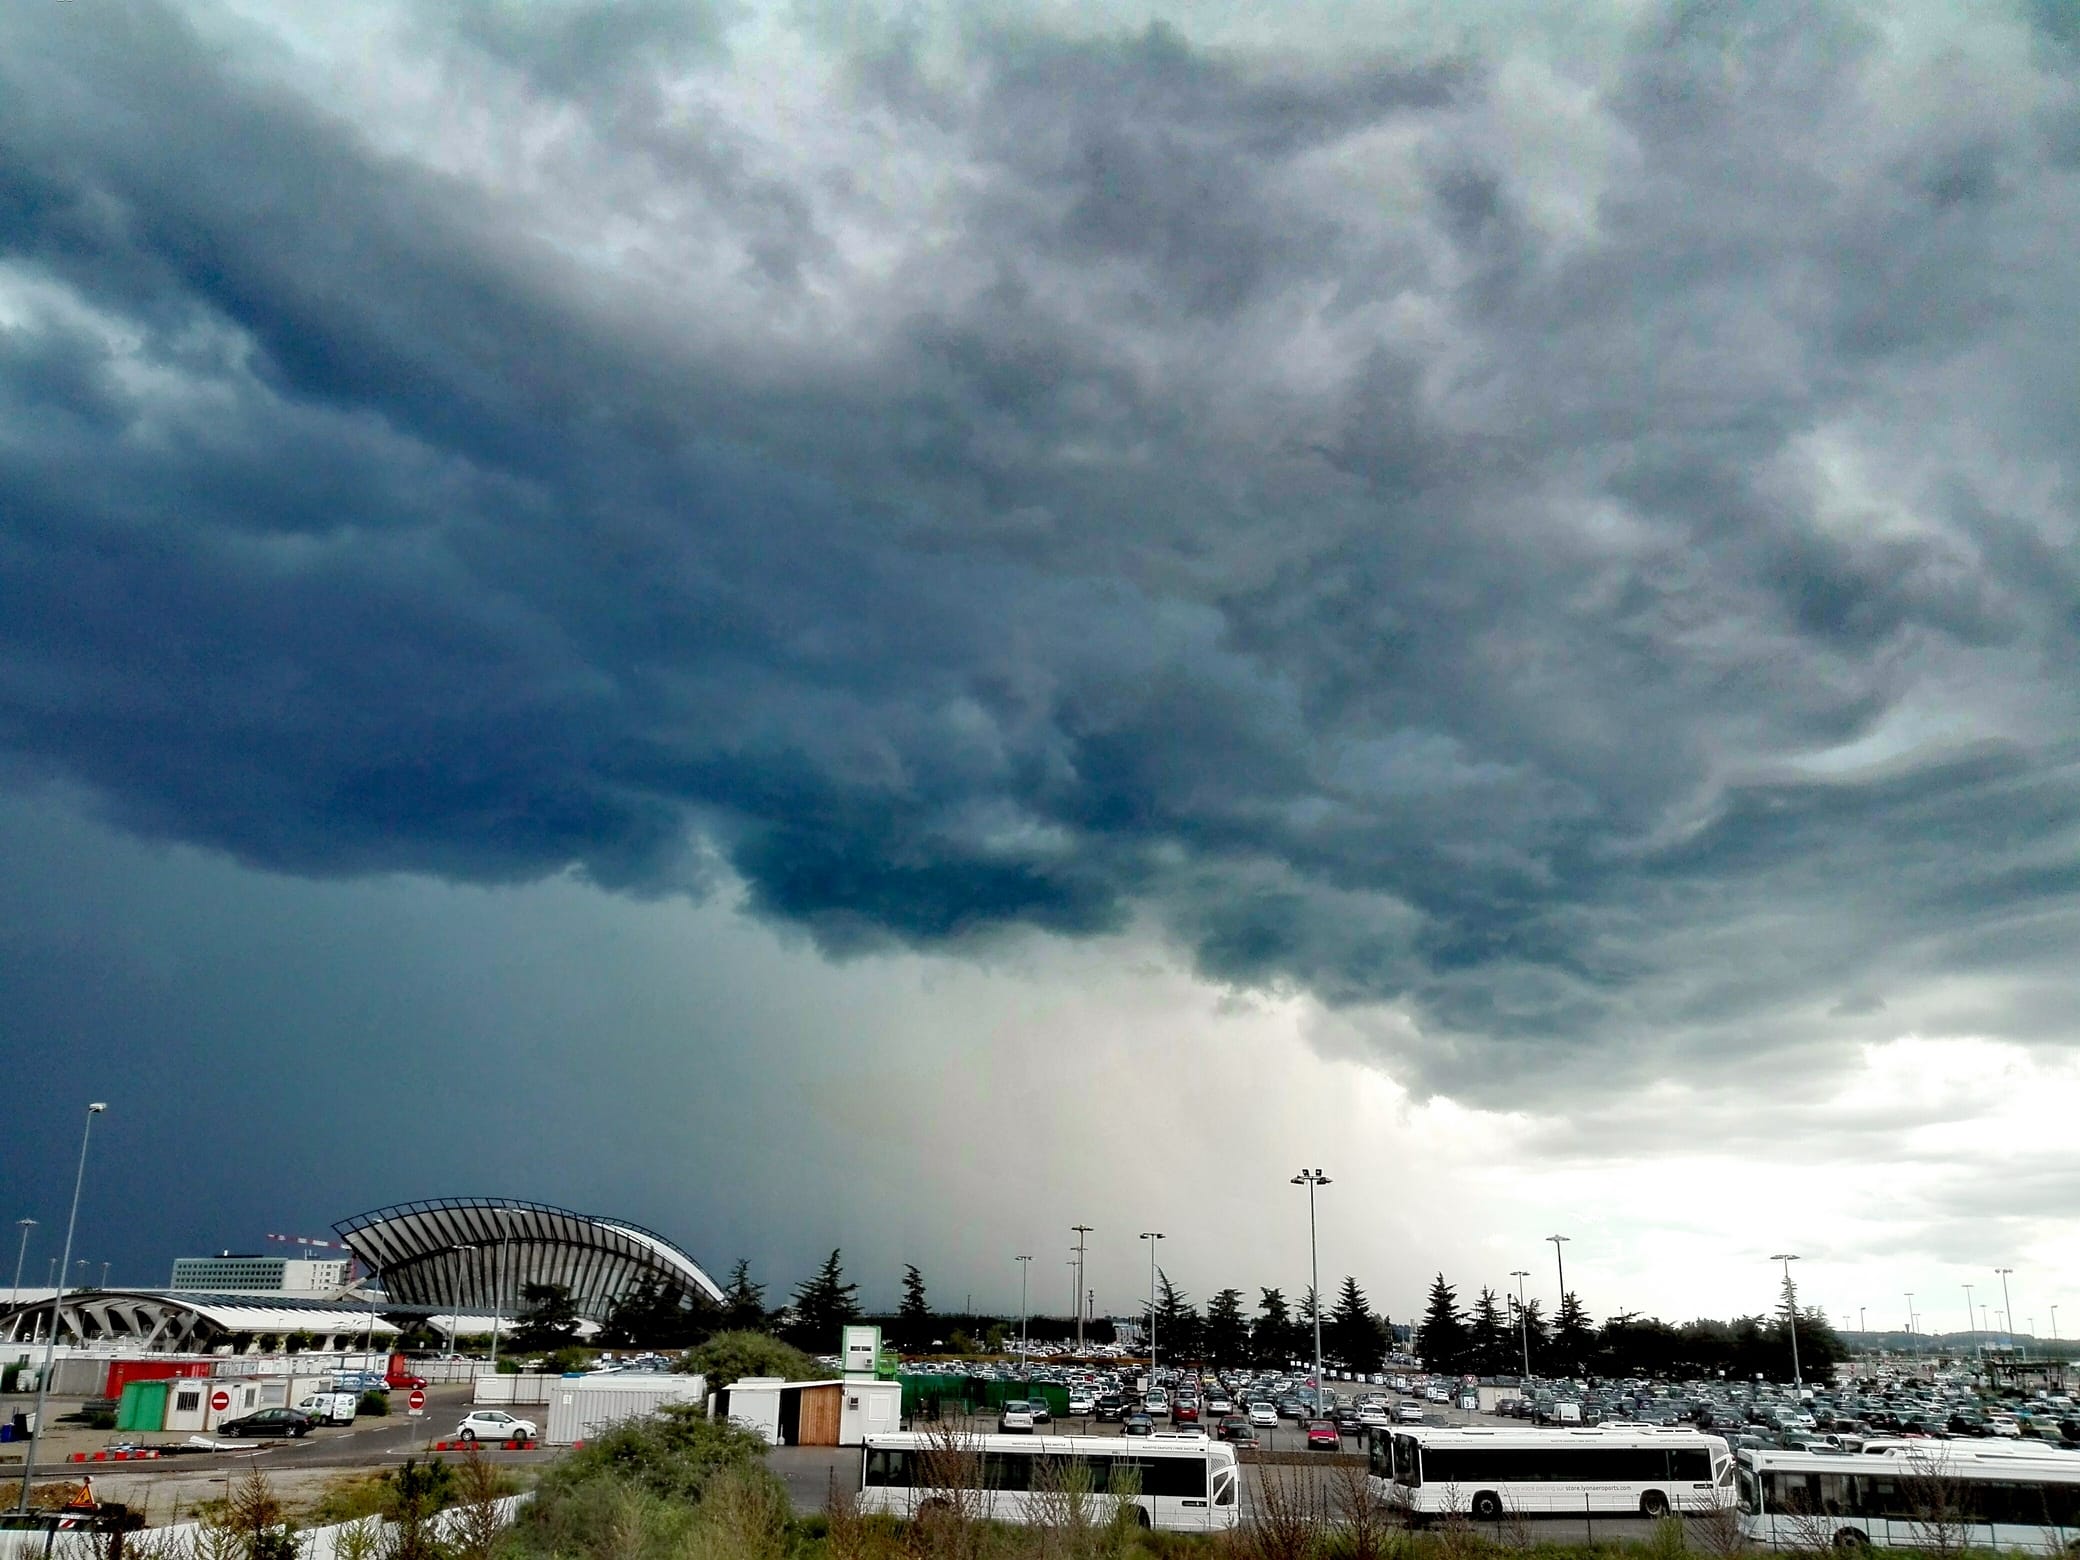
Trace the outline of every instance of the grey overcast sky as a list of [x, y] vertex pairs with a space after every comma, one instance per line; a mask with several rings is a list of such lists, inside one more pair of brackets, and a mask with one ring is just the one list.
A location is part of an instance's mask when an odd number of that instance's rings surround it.
[[1780, 1248], [1832, 1312], [1952, 1329], [2011, 1265], [2018, 1328], [2080, 1290], [2080, 1059], [2073, 1018], [2080, 903], [2080, 13], [2060, 0], [1984, 4], [858, 3], [14, 0], [0, 17], [0, 1186], [53, 1252], [84, 1101], [106, 1097], [78, 1254], [157, 1282], [170, 1260], [414, 1196], [505, 1192], [630, 1216], [787, 1287], [834, 1244], [878, 1304], [915, 1260], [941, 1302], [1014, 1303], [1017, 1252], [1051, 1253], [1092, 1222], [1100, 1306], [1132, 1307], [1151, 1227], [1184, 1288], [1305, 1282], [1298, 1165], [1325, 1165], [1324, 1264], [1403, 1317], [1437, 1268], [1468, 1289], [1529, 1267], [1551, 1303], [1550, 1231], [1592, 1313], [1731, 1314], [1768, 1305]]

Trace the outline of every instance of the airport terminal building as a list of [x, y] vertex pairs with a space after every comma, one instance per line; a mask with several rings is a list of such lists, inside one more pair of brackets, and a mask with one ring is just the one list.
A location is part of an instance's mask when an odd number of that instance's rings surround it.
[[373, 1273], [385, 1310], [515, 1317], [523, 1308], [527, 1284], [554, 1285], [567, 1289], [578, 1316], [603, 1323], [619, 1302], [648, 1283], [671, 1295], [722, 1300], [721, 1288], [689, 1254], [659, 1234], [629, 1222], [527, 1201], [491, 1198], [455, 1198], [397, 1204], [342, 1221], [334, 1226], [345, 1246]]

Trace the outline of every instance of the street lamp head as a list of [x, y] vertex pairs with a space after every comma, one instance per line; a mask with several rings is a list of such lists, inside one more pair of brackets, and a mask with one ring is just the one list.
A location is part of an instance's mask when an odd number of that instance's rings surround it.
[[1161, 1232], [1142, 1232], [1140, 1238], [1147, 1240], [1160, 1240], [1167, 1237]]
[[1545, 1240], [1555, 1243], [1560, 1243], [1570, 1241], [1571, 1237], [1561, 1234], [1552, 1234], [1545, 1237]]
[[1780, 1254], [1774, 1254], [1767, 1260], [1786, 1262], [1800, 1260], [1799, 1256], [1795, 1254], [1778, 1253]]
[[109, 1108], [105, 1102], [95, 1102], [89, 1104], [87, 1108], [89, 1115], [103, 1113]]
[[39, 1222], [33, 1218], [25, 1217], [16, 1221], [19, 1226], [26, 1228], [36, 1226]]

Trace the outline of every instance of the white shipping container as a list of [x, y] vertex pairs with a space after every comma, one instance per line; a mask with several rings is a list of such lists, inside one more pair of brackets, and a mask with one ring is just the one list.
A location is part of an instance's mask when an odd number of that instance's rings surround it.
[[706, 1397], [705, 1379], [698, 1375], [678, 1376], [649, 1373], [631, 1373], [624, 1375], [558, 1377], [549, 1382], [546, 1440], [549, 1445], [569, 1446], [593, 1438], [612, 1425], [631, 1419], [648, 1417], [667, 1404], [703, 1405]]
[[480, 1375], [474, 1383], [473, 1402], [478, 1405], [510, 1406], [515, 1405], [545, 1406], [550, 1403], [551, 1388], [565, 1378], [538, 1374]]

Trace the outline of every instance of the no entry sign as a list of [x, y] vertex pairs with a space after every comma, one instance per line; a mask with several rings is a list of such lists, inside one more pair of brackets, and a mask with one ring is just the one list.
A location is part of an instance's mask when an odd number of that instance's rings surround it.
[[417, 1388], [411, 1390], [407, 1398], [408, 1412], [412, 1415], [418, 1415], [423, 1412], [425, 1401], [425, 1395], [423, 1391]]
[[231, 1398], [228, 1392], [220, 1389], [211, 1394], [210, 1407], [215, 1411], [220, 1413], [228, 1409], [231, 1404]]

